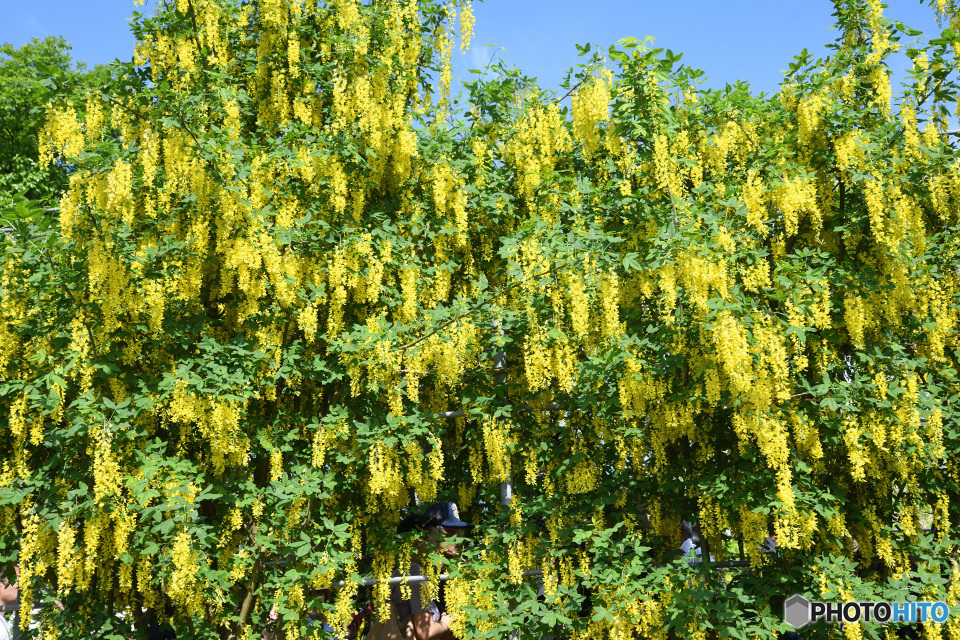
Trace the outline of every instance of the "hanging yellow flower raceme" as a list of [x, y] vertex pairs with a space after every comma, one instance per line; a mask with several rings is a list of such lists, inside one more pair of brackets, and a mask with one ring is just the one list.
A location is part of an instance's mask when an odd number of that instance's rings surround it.
[[[611, 55], [617, 72], [594, 63], [564, 103], [517, 75], [478, 79], [469, 117], [449, 97], [455, 35], [465, 52], [475, 27], [470, 3], [421, 1], [239, 4], [220, 0], [178, 0], [143, 23], [126, 94], [49, 106], [40, 159], [69, 165], [72, 175], [60, 202], [58, 238], [47, 233], [44, 249], [7, 251], [0, 279], [0, 366], [4, 372], [0, 525], [19, 530], [23, 593], [50, 593], [77, 615], [44, 614], [43, 627], [97, 634], [109, 605], [132, 619], [149, 610], [197, 632], [235, 638], [264, 632], [275, 604], [281, 631], [292, 637], [311, 608], [342, 634], [365, 596], [355, 576], [384, 578], [410, 562], [414, 547], [394, 534], [398, 521], [433, 501], [457, 499], [462, 517], [478, 524], [474, 549], [443, 568], [423, 556], [425, 598], [437, 594], [439, 572], [451, 572], [446, 601], [456, 636], [504, 634], [521, 622], [501, 604], [519, 596], [518, 612], [549, 611], [571, 637], [667, 637], [666, 625], [699, 638], [707, 624], [765, 636], [770, 620], [693, 610], [686, 592], [706, 585], [681, 574], [651, 584], [649, 564], [671, 559], [682, 520], [694, 520], [717, 557], [736, 558], [729, 535], [737, 536], [754, 570], [768, 563], [759, 545], [772, 529], [811, 591], [860, 598], [878, 586], [871, 576], [860, 589], [825, 572], [858, 543], [862, 561], [881, 559], [888, 574], [905, 570], [928, 521], [948, 540], [955, 484], [952, 395], [956, 393], [957, 248], [952, 229], [960, 199], [960, 164], [944, 139], [946, 96], [924, 94], [955, 61], [948, 46], [910, 51], [918, 84], [894, 100], [886, 61], [898, 52], [892, 26], [875, 0], [838, 5], [843, 27], [837, 57], [793, 70], [773, 101], [740, 89], [707, 94], [638, 41]], [[531, 606], [518, 589], [529, 569], [542, 569], [545, 601]], [[381, 617], [390, 591], [381, 581], [373, 594]], [[956, 6], [936, 3], [941, 20], [957, 22]], [[500, 505], [500, 483], [512, 483], [513, 504]], [[586, 579], [593, 611], [581, 610]], [[311, 591], [342, 582], [329, 597]]]

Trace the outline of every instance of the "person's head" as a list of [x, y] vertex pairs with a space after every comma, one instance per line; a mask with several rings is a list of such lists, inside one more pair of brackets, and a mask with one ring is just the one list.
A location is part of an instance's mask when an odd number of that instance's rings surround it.
[[475, 525], [460, 520], [455, 502], [442, 502], [429, 506], [423, 514], [413, 514], [402, 521], [398, 527], [398, 533], [403, 533], [414, 530], [421, 532], [420, 540], [417, 545], [417, 553], [421, 554], [436, 550], [449, 559], [460, 554], [459, 546], [447, 541], [452, 537], [460, 535]]
[[699, 544], [699, 537], [696, 533], [691, 523], [687, 521], [681, 521], [680, 530], [680, 537], [681, 543], [691, 538], [694, 544]]

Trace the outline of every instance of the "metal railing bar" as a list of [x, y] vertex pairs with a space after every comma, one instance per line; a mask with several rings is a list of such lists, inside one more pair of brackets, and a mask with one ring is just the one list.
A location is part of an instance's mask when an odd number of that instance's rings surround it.
[[[522, 406], [517, 408], [517, 411], [522, 412], [545, 411], [545, 412], [564, 411], [570, 410], [568, 408], [555, 404], [551, 404], [539, 409], [531, 406]], [[459, 411], [451, 411], [435, 413], [433, 416], [439, 418], [455, 418], [464, 417], [468, 415], [466, 412], [458, 410]]]
[[[702, 564], [710, 568], [715, 568], [719, 569], [728, 568], [746, 568], [750, 567], [750, 561], [702, 561], [702, 562], [693, 563], [698, 565]], [[406, 581], [410, 583], [418, 583], [427, 581], [429, 577], [420, 575], [416, 576], [405, 576], [393, 577], [387, 580], [387, 584], [400, 584]], [[537, 576], [542, 576], [543, 572], [539, 569], [532, 569], [521, 572], [524, 577]], [[375, 578], [363, 578], [360, 583], [364, 586], [369, 586], [377, 584], [381, 581]], [[340, 580], [329, 584], [333, 588], [345, 587], [348, 583], [356, 583], [353, 581]], [[437, 575], [437, 581], [446, 581], [450, 579], [447, 573]]]
[[[427, 582], [429, 578], [426, 576], [419, 575], [415, 576], [405, 576], [393, 577], [387, 580], [387, 584], [401, 584], [405, 582], [414, 583], [418, 583]], [[377, 584], [381, 581], [375, 578], [365, 578], [360, 582], [364, 586], [369, 586]], [[349, 583], [355, 583], [352, 581], [337, 581], [330, 584], [332, 588], [344, 587]], [[542, 575], [542, 570], [528, 570], [523, 572], [524, 576]], [[437, 580], [442, 582], [450, 579], [449, 574], [445, 573], [437, 575]]]

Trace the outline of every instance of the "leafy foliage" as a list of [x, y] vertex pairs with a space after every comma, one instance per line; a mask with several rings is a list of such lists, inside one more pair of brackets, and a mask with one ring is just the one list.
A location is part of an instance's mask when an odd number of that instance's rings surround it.
[[79, 104], [86, 93], [96, 88], [108, 78], [107, 66], [100, 66], [88, 72], [82, 63], [75, 65], [69, 56], [70, 45], [62, 38], [50, 36], [42, 40], [35, 38], [19, 48], [7, 43], [0, 46], [0, 175], [0, 209], [10, 208], [18, 197], [48, 205], [55, 203], [67, 185], [67, 167], [62, 163], [39, 166], [38, 134], [44, 122], [46, 106], [52, 101], [65, 100]]
[[[815, 598], [880, 599], [904, 591], [957, 604], [957, 362], [959, 161], [943, 132], [957, 96], [956, 31], [904, 48], [916, 67], [895, 100], [885, 63], [909, 28], [884, 19], [879, 2], [835, 2], [840, 38], [827, 61], [799, 55], [776, 96], [753, 95], [744, 83], [706, 92], [678, 55], [629, 38], [601, 54], [580, 46], [587, 61], [556, 97], [517, 71], [498, 68], [468, 83], [465, 104], [446, 96], [454, 35], [468, 41], [473, 18], [467, 3], [342, 1], [323, 5], [181, 0], [133, 22], [140, 44], [111, 92], [51, 110], [40, 140], [40, 156], [76, 167], [60, 204], [60, 231], [32, 228], [5, 253], [0, 335], [3, 470], [0, 491], [0, 549], [20, 562], [22, 597], [63, 602], [40, 613], [41, 628], [68, 637], [147, 630], [153, 618], [170, 618], [185, 637], [256, 637], [268, 627], [301, 635], [306, 611], [317, 608], [341, 632], [363, 599], [382, 609], [387, 587], [360, 588], [360, 575], [384, 577], [410, 557], [413, 542], [394, 528], [420, 502], [453, 499], [479, 528], [445, 590], [458, 638], [507, 636], [769, 638], [785, 629], [777, 609], [792, 591]], [[745, 547], [752, 569], [735, 575], [688, 564], [676, 554], [681, 518], [698, 523], [708, 552], [727, 559], [729, 533]], [[877, 627], [814, 628], [813, 634], [879, 637]], [[769, 524], [777, 534], [781, 557], [760, 554]], [[499, 504], [499, 485], [510, 478], [516, 495], [508, 508]], [[943, 19], [958, 27], [954, 4], [937, 3]], [[524, 571], [541, 570], [544, 598]], [[438, 556], [424, 590], [437, 589]], [[331, 603], [318, 590], [341, 581]], [[957, 633], [955, 619], [928, 634]]]

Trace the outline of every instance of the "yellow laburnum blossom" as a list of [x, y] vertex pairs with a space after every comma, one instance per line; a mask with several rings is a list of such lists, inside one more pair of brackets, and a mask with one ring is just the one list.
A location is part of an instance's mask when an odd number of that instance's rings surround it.
[[600, 144], [601, 125], [607, 120], [609, 113], [610, 91], [610, 75], [608, 71], [603, 70], [585, 82], [577, 92], [571, 97], [571, 105], [573, 121], [573, 129], [575, 137], [583, 143], [585, 158], [589, 160]]

